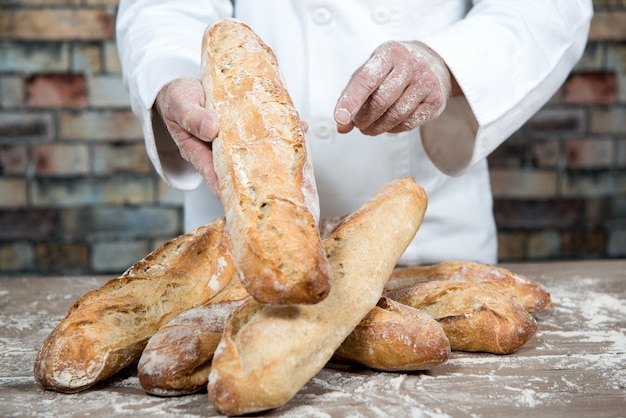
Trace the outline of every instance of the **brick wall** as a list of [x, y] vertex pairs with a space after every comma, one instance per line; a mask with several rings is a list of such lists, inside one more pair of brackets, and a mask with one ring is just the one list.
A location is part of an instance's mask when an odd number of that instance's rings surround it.
[[583, 57], [560, 90], [544, 108], [489, 157], [496, 218], [499, 231], [500, 259], [510, 261], [561, 259], [581, 259], [626, 257], [626, 0], [594, 0], [595, 13], [587, 47]]
[[123, 85], [114, 37], [114, 22], [117, 0], [3, 0], [0, 4], [0, 273], [21, 272], [44, 273], [105, 273], [121, 271], [167, 239], [180, 233], [182, 229], [181, 195], [167, 188], [156, 176], [145, 154], [140, 126], [129, 108], [129, 100]]
[[[140, 127], [130, 111], [122, 81], [114, 37], [115, 0], [0, 0], [0, 274], [33, 273], [119, 273], [165, 240], [182, 233], [181, 194], [166, 187], [154, 173], [143, 150]], [[490, 157], [497, 223], [499, 227], [500, 257], [502, 261], [626, 257], [626, 57], [626, 0], [595, 0], [596, 13], [586, 54], [554, 99]]]

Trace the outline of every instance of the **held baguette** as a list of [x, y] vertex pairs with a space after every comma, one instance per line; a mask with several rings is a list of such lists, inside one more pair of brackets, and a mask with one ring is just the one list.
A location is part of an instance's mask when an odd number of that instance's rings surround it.
[[334, 359], [355, 363], [378, 370], [393, 371], [410, 371], [431, 369], [447, 361], [451, 348], [441, 324], [424, 312], [386, 298], [382, 297], [375, 306], [344, 341], [334, 354]]
[[410, 287], [416, 283], [445, 280], [484, 284], [511, 297], [530, 313], [537, 313], [551, 308], [551, 299], [550, 294], [544, 286], [524, 276], [515, 273], [505, 268], [471, 262], [446, 262], [428, 266], [417, 266], [396, 268], [392, 274], [386, 288], [390, 290], [406, 287]]
[[384, 291], [385, 296], [404, 304], [426, 312], [441, 323], [450, 343], [452, 350], [506, 354], [516, 351], [528, 342], [537, 332], [537, 324], [533, 317], [520, 305], [509, 297], [484, 284], [450, 281], [434, 281], [432, 282], [418, 283], [411, 287]]
[[236, 276], [230, 284], [207, 304], [186, 310], [170, 321], [151, 337], [144, 349], [138, 364], [138, 378], [141, 386], [148, 393], [160, 396], [177, 396], [196, 392], [206, 387], [209, 373], [214, 352], [221, 338], [227, 319], [233, 311], [250, 297]]
[[282, 305], [319, 302], [326, 297], [330, 289], [332, 279], [330, 267], [325, 257], [317, 225], [319, 214], [319, 202], [308, 148], [299, 116], [283, 83], [274, 54], [248, 26], [234, 19], [224, 19], [208, 28], [203, 38], [202, 57], [202, 80], [205, 90], [207, 107], [213, 109], [220, 118], [220, 134], [213, 144], [214, 163], [233, 247], [234, 258], [245, 287], [254, 298], [263, 303]]
[[238, 308], [230, 318], [223, 336], [214, 356], [208, 384], [209, 398], [219, 412], [229, 415], [237, 415], [270, 409], [285, 404], [327, 363], [342, 342], [377, 303], [393, 268], [421, 225], [427, 201], [424, 190], [409, 177], [389, 183], [358, 210], [345, 218], [324, 242], [326, 253], [332, 267], [334, 276], [333, 286], [327, 298], [316, 305], [268, 306], [251, 299]]
[[183, 310], [205, 303], [218, 293], [236, 275], [224, 218], [168, 242], [132, 266], [119, 277], [110, 281], [100, 288], [86, 294], [71, 307], [66, 315], [45, 340], [36, 357], [34, 369], [35, 378], [43, 388], [69, 393], [84, 390], [109, 377], [138, 360], [147, 341], [161, 326]]

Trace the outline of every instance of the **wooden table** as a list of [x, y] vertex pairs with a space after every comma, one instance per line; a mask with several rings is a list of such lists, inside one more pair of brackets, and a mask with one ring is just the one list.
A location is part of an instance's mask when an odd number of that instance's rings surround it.
[[[555, 263], [513, 264], [504, 266], [545, 284], [552, 294], [553, 309], [537, 315], [539, 327], [537, 336], [515, 354], [505, 356], [453, 352], [448, 362], [428, 372], [404, 373], [385, 373], [354, 368], [344, 369], [327, 367], [321, 371], [286, 405], [263, 415], [274, 417], [489, 417], [626, 417], [626, 260]], [[72, 303], [89, 290], [99, 287], [111, 277], [70, 277], [22, 278], [0, 278], [0, 417], [103, 417], [124, 416], [145, 417], [206, 417], [217, 416], [205, 393], [175, 398], [161, 398], [145, 395], [132, 369], [83, 393], [67, 395], [43, 390], [35, 383], [32, 373], [34, 357], [43, 340], [62, 317]]]

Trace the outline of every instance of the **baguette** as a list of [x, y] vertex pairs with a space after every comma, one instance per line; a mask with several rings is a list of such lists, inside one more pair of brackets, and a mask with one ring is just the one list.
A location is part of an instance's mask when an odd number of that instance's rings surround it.
[[376, 304], [395, 265], [421, 225], [427, 200], [423, 189], [410, 177], [391, 182], [384, 187], [358, 210], [345, 218], [324, 242], [325, 251], [333, 270], [334, 282], [327, 299], [314, 305], [269, 306], [252, 299], [246, 302], [231, 315], [214, 357], [208, 385], [209, 399], [219, 412], [229, 415], [245, 414], [274, 408], [286, 403], [326, 364], [343, 341]]
[[224, 219], [221, 218], [190, 233], [169, 241], [132, 266], [119, 277], [110, 281], [100, 288], [89, 292], [76, 302], [45, 340], [36, 357], [34, 369], [35, 378], [43, 388], [70, 393], [84, 390], [109, 377], [138, 360], [147, 341], [161, 326], [183, 310], [205, 303], [218, 293], [236, 275]]
[[443, 280], [416, 284], [411, 287], [384, 291], [385, 296], [404, 304], [426, 312], [441, 323], [450, 343], [452, 350], [504, 354], [512, 353], [527, 343], [537, 332], [537, 324], [533, 317], [520, 305], [509, 297], [484, 284]]
[[236, 276], [230, 284], [207, 304], [184, 311], [161, 328], [148, 342], [138, 363], [138, 377], [141, 387], [148, 393], [160, 396], [176, 396], [193, 393], [206, 388], [209, 373], [214, 352], [221, 338], [227, 319], [233, 311], [250, 297]]
[[410, 287], [414, 284], [429, 281], [440, 281], [444, 280], [483, 284], [511, 297], [530, 313], [538, 313], [551, 307], [551, 296], [547, 289], [542, 285], [524, 276], [515, 273], [505, 268], [484, 264], [456, 261], [458, 262], [446, 262], [428, 266], [414, 266], [395, 269], [386, 287], [388, 289], [396, 289], [404, 287]]
[[[143, 352], [138, 365], [138, 378], [143, 389], [150, 394], [161, 396], [176, 396], [193, 393], [206, 388], [211, 367], [211, 361], [228, 319], [234, 310], [250, 297], [238, 280], [234, 279], [229, 285], [206, 305], [184, 311], [164, 326], [150, 339]], [[450, 352], [450, 345], [441, 325], [426, 313], [383, 297], [341, 345], [334, 355], [336, 360], [358, 364], [378, 370], [399, 371], [428, 370], [446, 361]]]
[[344, 341], [334, 354], [336, 360], [351, 362], [375, 369], [387, 371], [410, 371], [431, 369], [447, 361], [451, 348], [441, 324], [426, 313], [384, 297], [375, 306]]
[[206, 106], [216, 112], [220, 121], [220, 134], [213, 143], [214, 165], [233, 246], [233, 253], [243, 284], [252, 296], [262, 303], [281, 305], [289, 304], [316, 303], [324, 299], [330, 290], [332, 278], [330, 267], [325, 257], [317, 224], [319, 220], [319, 204], [310, 155], [299, 116], [281, 79], [277, 61], [273, 53], [246, 24], [233, 19], [223, 19], [207, 29], [203, 37], [202, 80], [206, 96]]

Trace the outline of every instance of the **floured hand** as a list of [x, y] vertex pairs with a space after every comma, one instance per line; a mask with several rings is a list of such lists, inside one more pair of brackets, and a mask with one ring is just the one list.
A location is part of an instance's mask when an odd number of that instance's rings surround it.
[[200, 80], [189, 78], [181, 78], [173, 81], [164, 86], [158, 94], [155, 101], [155, 107], [180, 151], [182, 158], [191, 163], [202, 176], [215, 195], [219, 197], [219, 191], [218, 180], [213, 167], [212, 141], [216, 138], [219, 131], [219, 119], [215, 114], [205, 108], [205, 94]]
[[352, 76], [337, 103], [334, 114], [340, 133], [347, 133], [355, 127], [367, 135], [376, 135], [386, 132], [396, 133], [411, 130], [439, 116], [444, 109], [451, 92], [452, 76], [440, 56], [420, 42], [408, 42], [390, 41], [379, 46], [365, 63]]

